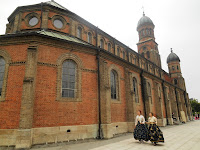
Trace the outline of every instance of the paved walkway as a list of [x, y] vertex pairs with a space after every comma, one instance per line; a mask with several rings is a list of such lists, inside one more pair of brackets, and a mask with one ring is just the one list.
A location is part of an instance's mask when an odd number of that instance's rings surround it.
[[143, 144], [139, 144], [139, 142], [133, 139], [133, 138], [132, 134], [127, 134], [122, 136], [107, 140], [95, 140], [82, 143], [78, 142], [79, 143], [73, 144], [61, 143], [56, 145], [56, 144], [45, 146], [36, 146], [31, 150], [200, 150], [200, 120], [198, 121], [194, 121], [186, 123], [187, 124], [179, 125], [169, 126], [161, 128], [163, 132], [165, 140], [165, 143], [158, 144], [157, 146], [153, 146], [150, 142], [146, 142]]

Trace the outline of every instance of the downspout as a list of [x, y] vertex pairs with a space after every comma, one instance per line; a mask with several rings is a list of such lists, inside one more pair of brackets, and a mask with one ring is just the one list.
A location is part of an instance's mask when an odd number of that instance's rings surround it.
[[162, 82], [163, 94], [164, 99], [165, 109], [166, 117], [167, 125], [169, 125], [168, 116], [167, 109], [166, 98], [166, 94], [164, 85], [164, 81]]
[[175, 94], [177, 106], [178, 114], [179, 120], [180, 122], [180, 117], [179, 106], [178, 101], [176, 87], [175, 89]]
[[103, 138], [101, 124], [101, 103], [100, 99], [101, 101], [100, 84], [100, 59], [99, 61], [100, 56], [99, 53], [100, 55], [100, 48], [98, 46], [98, 40], [97, 27], [95, 31], [96, 33], [96, 43], [97, 57], [96, 55], [97, 63], [97, 70], [98, 82], [97, 80], [98, 84], [98, 111], [99, 109], [98, 118], [99, 118], [98, 125], [98, 137], [96, 138], [101, 139]]
[[[188, 117], [189, 117], [188, 114], [189, 116], [188, 109], [188, 105], [186, 95], [186, 91], [184, 91], [184, 96], [186, 108], [187, 116]], [[188, 119], [189, 119], [190, 118], [188, 118]]]
[[143, 83], [144, 85], [143, 73], [143, 69], [141, 73], [140, 72], [141, 86], [142, 96], [144, 108], [144, 114], [145, 120], [149, 119], [147, 117], [146, 111], [145, 98], [144, 87]]
[[41, 2], [41, 18], [40, 16], [41, 21], [40, 25], [40, 29], [42, 29], [42, 25], [43, 21], [42, 22], [43, 16], [42, 18], [43, 14], [43, 2]]

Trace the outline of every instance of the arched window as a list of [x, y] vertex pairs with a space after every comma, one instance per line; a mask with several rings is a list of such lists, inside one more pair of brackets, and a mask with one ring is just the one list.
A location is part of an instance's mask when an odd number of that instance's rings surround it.
[[152, 29], [150, 28], [149, 33], [151, 36], [152, 33]]
[[147, 51], [147, 58], [150, 59], [150, 53], [151, 52]]
[[179, 70], [179, 66], [177, 66], [177, 70]]
[[149, 34], [149, 30], [147, 28], [146, 30], [146, 34], [148, 35]]
[[92, 35], [89, 31], [88, 34], [88, 43], [92, 43]]
[[111, 52], [111, 45], [112, 44], [108, 43], [108, 51]]
[[144, 36], [145, 34], [145, 30], [143, 28], [142, 32]]
[[123, 50], [123, 59], [125, 59], [125, 52]]
[[148, 83], [148, 87], [147, 88], [149, 100], [152, 105], [152, 97], [151, 86], [149, 82]]
[[100, 48], [104, 49], [104, 42], [102, 38], [100, 41]]
[[173, 65], [172, 68], [173, 72], [175, 69], [175, 67]]
[[137, 82], [136, 78], [133, 78], [133, 92], [136, 104], [137, 103], [139, 102], [138, 95], [138, 89]]
[[112, 70], [110, 74], [110, 78], [111, 92], [111, 99], [117, 99], [117, 75], [116, 71]]
[[141, 55], [144, 57], [144, 51]]
[[82, 39], [82, 29], [83, 28], [79, 27], [77, 29], [77, 37], [81, 39]]
[[178, 83], [177, 79], [174, 79], [174, 84], [177, 85]]
[[76, 63], [72, 60], [67, 60], [63, 62], [62, 69], [62, 97], [70, 98], [74, 98], [75, 97], [76, 87], [76, 69], [77, 71]]
[[117, 56], [120, 56], [120, 48], [118, 46], [117, 51]]
[[0, 57], [0, 98], [2, 95], [2, 90], [4, 78], [5, 70], [5, 61], [3, 57]]

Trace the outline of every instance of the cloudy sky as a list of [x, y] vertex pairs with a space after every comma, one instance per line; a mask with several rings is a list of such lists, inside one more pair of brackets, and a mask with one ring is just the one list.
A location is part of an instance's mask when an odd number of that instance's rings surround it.
[[[144, 5], [145, 14], [152, 19], [155, 25], [155, 33], [156, 41], [159, 45], [159, 51], [161, 56], [163, 69], [168, 72], [166, 61], [167, 56], [170, 52], [170, 48], [173, 48], [174, 52], [180, 57], [181, 61], [182, 73], [185, 78], [188, 93], [191, 98], [196, 98], [200, 100], [200, 90], [199, 86], [200, 66], [199, 60], [200, 56], [200, 37], [199, 39], [200, 31], [200, 0], [100, 0], [57, 0], [55, 1], [80, 16], [109, 34], [133, 49], [133, 50], [137, 51], [136, 43], [138, 42], [138, 35], [136, 28], [138, 20], [142, 17], [142, 8]], [[1, 2], [0, 9], [0, 34], [4, 34], [8, 16], [12, 13], [17, 6], [29, 5], [44, 2], [43, 0], [5, 0]]]

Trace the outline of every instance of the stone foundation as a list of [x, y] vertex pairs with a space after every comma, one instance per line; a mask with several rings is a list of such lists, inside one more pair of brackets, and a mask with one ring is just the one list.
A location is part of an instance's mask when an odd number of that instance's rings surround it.
[[172, 118], [168, 118], [168, 121], [169, 125], [173, 125], [173, 119]]
[[110, 138], [112, 138], [114, 135], [122, 133], [130, 132], [131, 128], [132, 128], [131, 125], [135, 125], [133, 123], [123, 122], [114, 122], [116, 123], [106, 124], [102, 124], [103, 137], [107, 139]]
[[157, 125], [160, 126], [166, 126], [167, 124], [166, 118], [162, 118], [164, 119], [157, 119]]
[[15, 146], [17, 150], [18, 149], [25, 148], [30, 148], [32, 144], [33, 145], [39, 144], [54, 143], [66, 141], [82, 139], [96, 138], [97, 136], [98, 131], [98, 127], [97, 123], [92, 125], [88, 125], [72, 126], [65, 126], [51, 127], [35, 128], [22, 130], [16, 129], [0, 129], [0, 146]]

